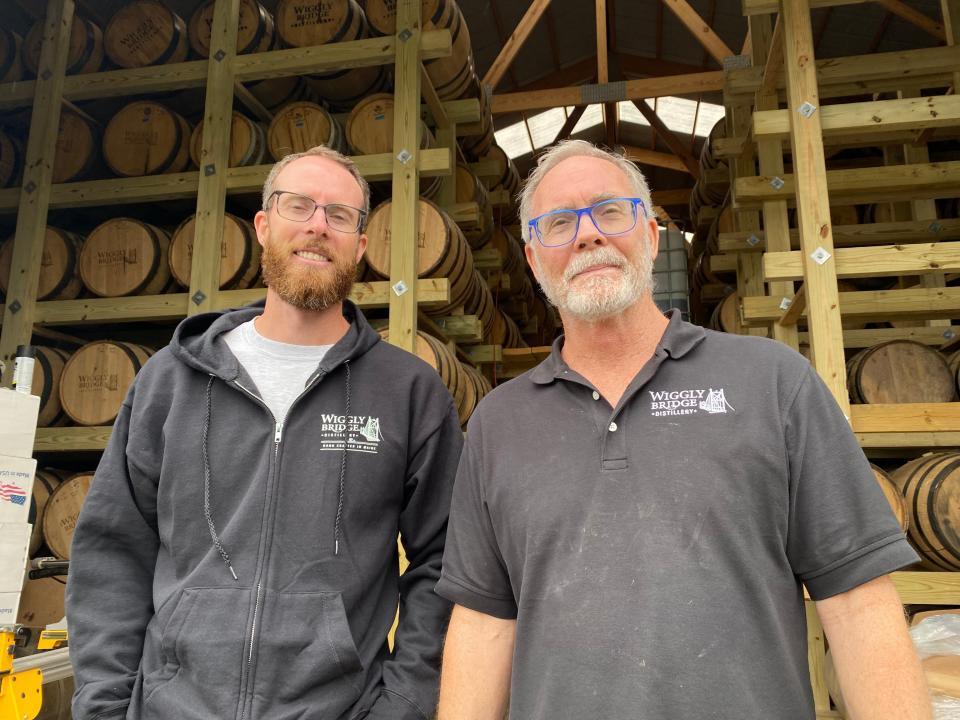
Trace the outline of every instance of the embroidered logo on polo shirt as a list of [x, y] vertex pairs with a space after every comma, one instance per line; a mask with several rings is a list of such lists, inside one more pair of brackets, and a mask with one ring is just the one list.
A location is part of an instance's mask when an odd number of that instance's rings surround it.
[[651, 404], [650, 408], [652, 416], [670, 416], [695, 414], [702, 412], [709, 414], [723, 414], [736, 409], [726, 400], [724, 388], [710, 389], [691, 389], [675, 391], [648, 391], [651, 397]]
[[321, 439], [321, 449], [342, 451], [346, 442], [346, 449], [353, 452], [378, 453], [379, 441], [384, 438], [381, 432], [379, 418], [368, 416], [322, 414], [320, 431]]

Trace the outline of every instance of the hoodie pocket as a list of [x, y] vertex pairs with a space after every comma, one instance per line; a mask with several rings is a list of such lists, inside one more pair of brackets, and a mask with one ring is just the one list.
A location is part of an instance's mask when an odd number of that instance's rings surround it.
[[283, 712], [284, 716], [299, 717], [295, 709], [300, 708], [311, 717], [339, 717], [354, 705], [360, 697], [364, 677], [363, 666], [348, 624], [341, 593], [332, 591], [292, 593], [267, 592], [263, 608], [263, 625], [258, 638], [255, 677], [254, 717], [274, 717], [277, 712]]
[[184, 720], [231, 717], [235, 714], [238, 702], [241, 673], [244, 662], [244, 641], [250, 598], [250, 589], [216, 588], [189, 588], [184, 590], [163, 631], [160, 646], [163, 665], [158, 672], [144, 673], [142, 718], [176, 718]]

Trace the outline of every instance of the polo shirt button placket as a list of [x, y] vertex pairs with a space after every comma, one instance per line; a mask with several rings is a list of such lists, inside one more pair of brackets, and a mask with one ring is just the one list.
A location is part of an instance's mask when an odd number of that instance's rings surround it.
[[596, 401], [600, 399], [600, 395], [597, 391], [593, 391], [592, 394], [593, 399]]
[[616, 432], [618, 428], [617, 423], [615, 422], [611, 422], [608, 428], [610, 432]]

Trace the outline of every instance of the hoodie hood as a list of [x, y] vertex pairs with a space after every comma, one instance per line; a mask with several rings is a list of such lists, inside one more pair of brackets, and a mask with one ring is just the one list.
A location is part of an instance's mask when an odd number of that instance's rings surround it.
[[[186, 365], [206, 374], [214, 376], [228, 382], [236, 381], [241, 375], [240, 364], [227, 346], [222, 337], [225, 333], [262, 314], [265, 304], [265, 299], [241, 308], [210, 312], [188, 317], [177, 326], [170, 344], [171, 353]], [[351, 301], [344, 300], [343, 305], [343, 316], [350, 325], [348, 332], [329, 350], [318, 368], [326, 373], [346, 361], [352, 360], [364, 354], [382, 340]]]

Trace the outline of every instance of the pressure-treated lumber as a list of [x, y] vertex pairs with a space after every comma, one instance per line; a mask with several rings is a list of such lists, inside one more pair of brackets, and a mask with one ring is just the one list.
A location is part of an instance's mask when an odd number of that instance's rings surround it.
[[673, 12], [676, 17], [683, 23], [694, 37], [707, 51], [714, 60], [722, 65], [725, 58], [736, 55], [702, 18], [687, 0], [664, 0], [664, 5]]
[[2, 380], [5, 385], [11, 379], [16, 348], [21, 344], [29, 344], [33, 326], [48, 208], [50, 199], [55, 147], [62, 104], [62, 91], [74, 11], [74, 0], [48, 0], [34, 100], [21, 189], [15, 189], [18, 194], [17, 220], [0, 342], [0, 360], [3, 364]]
[[[844, 329], [844, 348], [866, 348], [884, 342], [892, 340], [912, 340], [927, 345], [938, 347], [960, 335], [960, 327], [955, 329], [951, 327], [912, 327], [890, 328]], [[809, 345], [809, 333], [803, 332], [798, 334], [800, 343]]]
[[419, 189], [418, 157], [420, 153], [419, 146], [420, 69], [419, 46], [421, 35], [420, 0], [398, 0], [396, 25], [398, 42], [395, 66], [395, 86], [400, 90], [395, 94], [393, 147], [395, 152], [392, 177], [390, 275], [391, 291], [389, 306], [389, 342], [410, 352], [415, 352], [417, 333], [417, 274], [419, 215], [418, 211]]
[[[880, 245], [939, 242], [960, 239], [960, 218], [923, 221], [905, 221], [848, 225], [837, 225], [833, 227], [834, 241], [835, 247], [850, 247], [870, 245]], [[717, 234], [719, 253], [746, 252], [762, 252], [767, 249], [765, 231], [736, 231]], [[795, 229], [790, 229], [789, 234], [791, 249], [799, 249], [799, 232]]]
[[[804, 279], [808, 297], [812, 300], [807, 309], [807, 321], [812, 338], [811, 347], [812, 363], [846, 416], [849, 408], [840, 315], [837, 311], [837, 282], [834, 262], [831, 256], [834, 252], [824, 156], [819, 113], [803, 114], [800, 109], [808, 104], [816, 108], [820, 105], [811, 26], [809, 0], [782, 0], [780, 9], [784, 30], [784, 49], [788, 102], [791, 118], [791, 142], [794, 165], [798, 223], [804, 264]], [[822, 263], [813, 259], [818, 252], [828, 258]]]
[[643, 100], [634, 100], [633, 103], [659, 137], [664, 141], [674, 154], [681, 160], [688, 171], [695, 179], [700, 179], [700, 167], [698, 162], [692, 155], [687, 145], [669, 129], [653, 109]]
[[850, 415], [853, 428], [855, 432], [960, 432], [960, 403], [900, 403], [896, 404], [874, 404], [852, 405]]
[[669, 95], [676, 96], [695, 95], [723, 89], [724, 71], [706, 72], [623, 81], [601, 85], [592, 84], [546, 90], [494, 95], [492, 99], [492, 113], [499, 114], [544, 109], [560, 106], [576, 106], [625, 100], [638, 100]]
[[[778, 0], [742, 0], [742, 10], [744, 15], [751, 15], [776, 13], [780, 9]], [[816, 8], [855, 4], [860, 4], [869, 0], [810, 0], [808, 7], [811, 9]]]
[[[234, 76], [245, 83], [260, 79], [393, 63], [397, 43], [394, 37], [367, 39], [237, 56], [234, 60]], [[72, 101], [165, 92], [203, 86], [207, 77], [207, 60], [197, 60], [182, 63], [68, 76], [63, 81], [63, 96]], [[36, 81], [0, 84], [0, 110], [31, 105], [35, 93]], [[423, 60], [449, 56], [452, 50], [450, 30], [435, 30], [422, 33], [420, 56]]]
[[675, 155], [633, 146], [623, 146], [625, 154], [627, 158], [638, 163], [656, 167], [660, 167], [690, 174], [690, 169], [686, 163], [679, 157]]
[[[906, 201], [926, 198], [955, 197], [960, 183], [960, 161], [831, 170], [826, 172], [824, 179], [831, 201], [835, 204], [846, 204], [887, 201]], [[743, 177], [737, 179], [734, 192], [737, 206], [754, 207], [763, 201], [790, 198], [796, 190], [794, 174], [786, 174], [781, 177], [784, 184], [779, 189], [771, 185], [772, 177], [765, 176]]]
[[504, 44], [482, 81], [483, 85], [494, 89], [500, 81], [549, 4], [551, 0], [533, 0], [523, 17], [517, 25], [514, 31]]
[[[839, 292], [838, 297], [838, 309], [843, 318], [854, 318], [867, 322], [884, 322], [894, 319], [960, 318], [960, 287], [934, 288], [915, 288], [874, 291], [861, 291]], [[782, 312], [779, 307], [781, 297], [754, 296], [742, 298], [743, 316], [746, 323], [768, 323], [779, 319]], [[839, 337], [842, 343], [842, 332]]]
[[200, 170], [199, 175], [189, 293], [190, 297], [189, 315], [210, 311], [220, 286], [220, 259], [224, 225], [223, 220], [232, 118], [234, 74], [233, 62], [236, 57], [236, 47], [240, 0], [215, 0], [210, 40], [210, 56], [205, 97], [204, 123], [199, 161]]
[[[952, 127], [960, 124], [960, 95], [931, 96], [823, 106], [820, 110], [822, 130], [825, 138], [845, 134], [858, 133], [869, 137], [872, 133], [945, 127]], [[755, 112], [752, 131], [755, 139], [765, 138], [784, 139], [789, 138], [790, 126], [789, 110], [767, 110]]]
[[[840, 278], [884, 277], [960, 271], [960, 241], [918, 244], [839, 248], [835, 250], [836, 275]], [[768, 280], [801, 280], [804, 275], [802, 252], [797, 251], [782, 252], [766, 252], [763, 256], [764, 277]], [[711, 261], [711, 270], [715, 267]]]
[[946, 41], [943, 24], [937, 22], [931, 18], [909, 6], [900, 0], [875, 0], [873, 1], [882, 6], [890, 12], [905, 20], [909, 23], [921, 29], [933, 37], [941, 41]]

